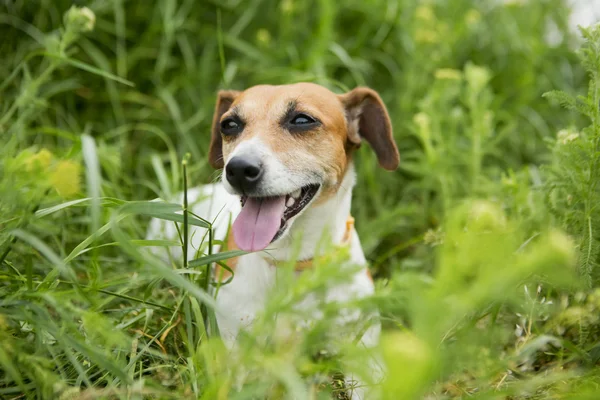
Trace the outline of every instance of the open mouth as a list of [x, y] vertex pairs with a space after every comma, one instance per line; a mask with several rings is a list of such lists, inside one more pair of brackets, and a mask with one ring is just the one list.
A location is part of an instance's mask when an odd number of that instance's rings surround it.
[[286, 231], [288, 221], [299, 213], [310, 204], [319, 190], [320, 185], [312, 184], [303, 187], [291, 193], [283, 195], [263, 197], [241, 196], [242, 210], [234, 222], [232, 228], [233, 233], [236, 244], [240, 249], [247, 251], [257, 251], [262, 250], [282, 235]]

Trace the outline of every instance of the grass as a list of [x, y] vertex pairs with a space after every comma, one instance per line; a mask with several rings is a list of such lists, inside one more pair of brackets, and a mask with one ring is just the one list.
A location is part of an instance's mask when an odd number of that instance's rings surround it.
[[[91, 9], [71, 8], [70, 1], [15, 0], [0, 7], [0, 134], [0, 398], [86, 399], [99, 398], [344, 398], [336, 377], [340, 370], [364, 372], [365, 353], [353, 345], [352, 336], [333, 323], [339, 307], [322, 303], [324, 318], [293, 337], [281, 334], [283, 326], [293, 326], [303, 317], [292, 307], [308, 293], [323, 292], [327, 283], [347, 278], [334, 267], [343, 255], [296, 279], [284, 273], [256, 326], [240, 339], [240, 355], [228, 355], [215, 330], [205, 328], [214, 317], [209, 275], [211, 263], [225, 264], [235, 253], [209, 254], [210, 222], [186, 212], [187, 204], [149, 201], [156, 198], [171, 199], [179, 190], [215, 180], [219, 176], [207, 164], [209, 129], [217, 89], [241, 89], [259, 83], [317, 82], [340, 92], [361, 84], [377, 89], [389, 108], [402, 159], [399, 172], [383, 173], [366, 147], [357, 156], [358, 181], [351, 210], [376, 282], [376, 295], [356, 305], [381, 310], [384, 329], [380, 349], [388, 370], [387, 379], [373, 387], [385, 398], [594, 399], [598, 390], [600, 350], [599, 234], [600, 117], [597, 105], [600, 80], [600, 29], [583, 30], [584, 42], [567, 29], [568, 8], [563, 0], [516, 2], [504, 5], [494, 1], [347, 0], [344, 4], [327, 0], [128, 1], [124, 0], [77, 2]], [[153, 247], [185, 246], [189, 224], [208, 230], [202, 248], [165, 263], [152, 256]], [[150, 216], [178, 223], [181, 241], [144, 240]], [[554, 26], [563, 39], [550, 45], [544, 38], [548, 26]]]

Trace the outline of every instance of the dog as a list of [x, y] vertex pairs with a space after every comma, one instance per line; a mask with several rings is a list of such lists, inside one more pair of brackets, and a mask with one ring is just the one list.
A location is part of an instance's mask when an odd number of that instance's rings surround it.
[[[213, 222], [214, 239], [227, 246], [227, 250], [240, 249], [249, 253], [228, 261], [231, 271], [216, 266], [214, 274], [228, 281], [217, 293], [217, 321], [222, 340], [231, 348], [241, 330], [249, 329], [264, 307], [269, 292], [276, 283], [280, 263], [293, 263], [298, 274], [313, 266], [316, 250], [326, 231], [332, 245], [348, 249], [349, 258], [344, 264], [356, 266], [349, 281], [328, 290], [327, 301], [346, 302], [373, 295], [374, 286], [351, 215], [351, 198], [356, 179], [352, 156], [363, 142], [367, 142], [376, 154], [380, 166], [387, 170], [395, 170], [399, 163], [399, 153], [393, 138], [391, 122], [386, 108], [376, 91], [361, 86], [343, 94], [337, 94], [313, 82], [277, 86], [265, 85], [254, 86], [244, 91], [220, 91], [217, 97], [208, 156], [212, 168], [223, 169], [221, 182], [207, 185], [188, 191], [192, 213]], [[148, 238], [160, 237], [177, 238], [175, 227], [154, 219], [150, 224]], [[373, 322], [359, 340], [364, 347], [377, 346], [380, 330], [379, 322]], [[200, 245], [203, 234], [191, 233], [189, 253], [193, 254]], [[356, 320], [357, 313], [348, 313], [341, 320]], [[361, 399], [364, 395], [356, 391], [351, 397]], [[215, 246], [213, 251], [218, 252], [222, 246]]]

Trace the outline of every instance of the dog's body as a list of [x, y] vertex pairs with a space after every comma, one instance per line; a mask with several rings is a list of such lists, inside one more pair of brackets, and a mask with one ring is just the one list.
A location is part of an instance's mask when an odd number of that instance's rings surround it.
[[[232, 347], [240, 329], [249, 328], [257, 314], [263, 309], [269, 292], [277, 282], [278, 267], [274, 263], [278, 250], [245, 254], [235, 260], [235, 271], [230, 283], [220, 287], [217, 298], [219, 309], [217, 314], [219, 330], [223, 339], [228, 346]], [[310, 230], [297, 230], [310, 233], [300, 238], [300, 245], [293, 243], [294, 235], [286, 236], [290, 245], [281, 249], [286, 252], [292, 252], [292, 243], [297, 247], [294, 253], [306, 256], [297, 259], [307, 259], [312, 257], [315, 248], [323, 237], [322, 232], [328, 231], [334, 245], [342, 243], [347, 229], [347, 218], [350, 214], [351, 187], [354, 180], [354, 172], [350, 169], [346, 178], [348, 190], [340, 191], [336, 197], [323, 204], [308, 210], [298, 221], [296, 228], [300, 228], [304, 225], [311, 226]], [[241, 209], [239, 198], [228, 193], [219, 182], [188, 191], [188, 200], [191, 212], [213, 223], [214, 241], [219, 242], [227, 242], [227, 234], [230, 229], [230, 221], [235, 219]], [[347, 263], [354, 276], [348, 282], [329, 288], [327, 301], [348, 301], [371, 295], [374, 289], [359, 239], [355, 229], [351, 227], [348, 244], [349, 256]], [[176, 238], [178, 233], [173, 225], [154, 218], [150, 226], [148, 237], [159, 237]], [[206, 242], [205, 231], [201, 228], [191, 227], [188, 254], [195, 254], [202, 241]], [[378, 327], [376, 323], [363, 339], [367, 345], [372, 346], [377, 343]], [[171, 253], [172, 260], [180, 259], [181, 248], [172, 248]], [[303, 302], [306, 307], [315, 302], [310, 296]], [[213, 253], [220, 252], [221, 245], [213, 245]], [[344, 320], [358, 319], [355, 315]]]
[[[343, 95], [336, 95], [320, 86], [308, 83], [284, 86], [257, 86], [242, 92], [220, 92], [214, 117], [210, 161], [215, 168], [226, 168], [222, 182], [204, 186], [187, 194], [192, 213], [213, 222], [214, 240], [251, 252], [231, 261], [233, 276], [218, 267], [218, 279], [231, 278], [229, 283], [219, 288], [217, 298], [217, 321], [223, 340], [233, 347], [240, 330], [249, 328], [265, 306], [268, 294], [276, 285], [281, 263], [304, 266], [295, 273], [312, 266], [316, 250], [326, 237], [332, 246], [347, 247], [350, 258], [338, 267], [350, 274], [345, 282], [332, 284], [327, 288], [326, 301], [345, 303], [371, 295], [374, 289], [358, 236], [351, 222], [350, 210], [355, 174], [351, 158], [354, 150], [364, 138], [374, 149], [382, 166], [387, 169], [395, 169], [399, 160], [386, 110], [378, 95], [369, 89], [360, 88]], [[178, 237], [175, 227], [153, 219], [148, 237]], [[374, 321], [364, 332], [359, 342], [366, 347], [376, 346], [379, 334], [379, 323]], [[296, 306], [308, 312], [312, 319], [320, 318], [317, 297], [308, 295]], [[358, 309], [349, 307], [337, 319], [341, 325], [351, 324], [364, 317]], [[189, 254], [195, 254], [205, 233], [191, 231]], [[354, 391], [353, 398], [361, 398], [360, 391]], [[218, 245], [212, 251], [222, 250]]]

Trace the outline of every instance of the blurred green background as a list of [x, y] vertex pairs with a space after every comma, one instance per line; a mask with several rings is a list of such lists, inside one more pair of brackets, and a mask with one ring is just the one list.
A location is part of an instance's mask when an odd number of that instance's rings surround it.
[[[189, 182], [193, 186], [215, 180], [220, 175], [207, 164], [209, 133], [217, 89], [245, 89], [251, 85], [313, 81], [340, 93], [363, 84], [378, 91], [389, 109], [402, 160], [399, 171], [384, 174], [366, 146], [357, 156], [358, 181], [351, 210], [379, 291], [371, 301], [382, 310], [388, 366], [393, 377], [382, 385], [384, 398], [463, 398], [593, 398], [598, 382], [595, 367], [600, 357], [597, 280], [599, 215], [597, 186], [600, 125], [597, 108], [599, 33], [589, 33], [582, 63], [574, 51], [582, 45], [581, 35], [569, 27], [570, 9], [564, 0], [511, 1], [325, 0], [188, 0], [108, 1], [17, 0], [0, 2], [0, 131], [2, 135], [0, 171], [0, 395], [10, 398], [183, 398], [283, 398], [290, 393], [312, 393], [315, 384], [300, 377], [337, 370], [337, 361], [309, 358], [332, 327], [334, 314], [300, 338], [293, 354], [272, 344], [242, 343], [246, 356], [242, 361], [229, 360], [217, 342], [206, 341], [201, 309], [178, 265], [151, 265], [140, 248], [174, 243], [144, 241], [147, 217], [123, 217], [118, 208], [127, 202], [169, 198], [182, 188], [181, 160], [189, 153]], [[290, 283], [298, 297], [337, 277], [324, 272], [313, 280]], [[237, 387], [227, 371], [235, 366], [254, 370]], [[554, 89], [584, 96], [575, 101], [557, 94], [553, 103], [541, 95]], [[267, 312], [293, 314], [290, 300]], [[256, 328], [256, 337], [273, 331], [267, 323]]]

